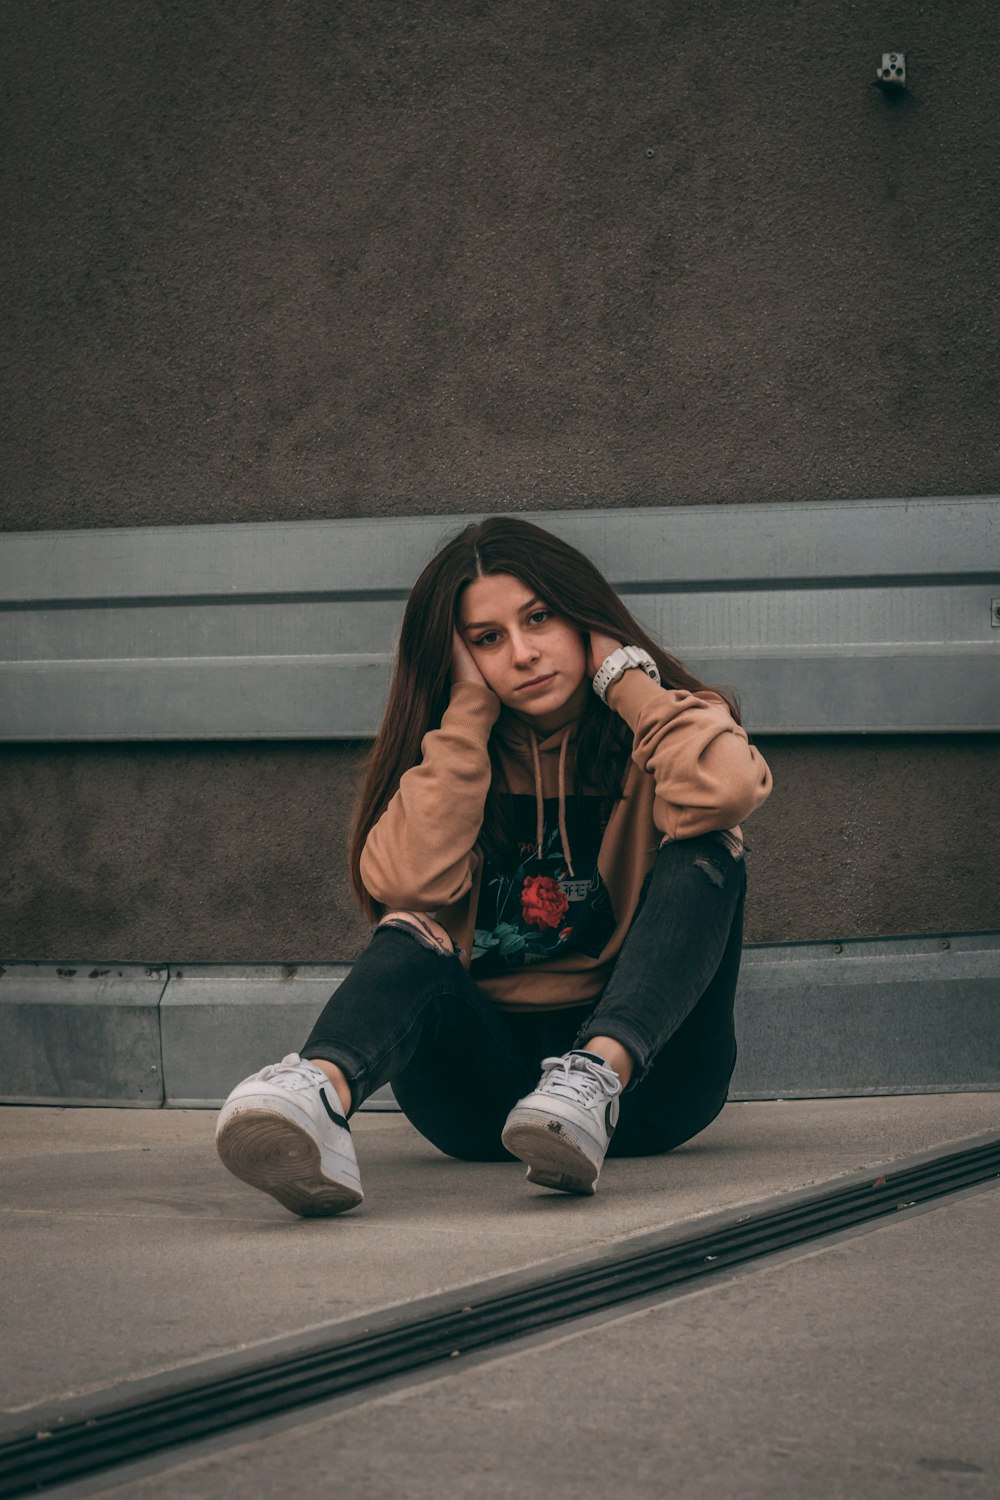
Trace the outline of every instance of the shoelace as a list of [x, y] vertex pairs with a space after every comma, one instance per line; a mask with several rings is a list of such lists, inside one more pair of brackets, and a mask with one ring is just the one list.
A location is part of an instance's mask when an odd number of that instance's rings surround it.
[[542, 1066], [543, 1077], [537, 1092], [547, 1092], [588, 1104], [592, 1103], [602, 1096], [613, 1097], [619, 1092], [619, 1081], [612, 1071], [585, 1058], [577, 1058], [570, 1064], [565, 1057], [551, 1057], [543, 1059]]
[[280, 1075], [282, 1083], [292, 1087], [306, 1087], [315, 1083], [315, 1071], [311, 1065], [297, 1054], [293, 1053], [286, 1056], [279, 1063], [268, 1065], [255, 1076], [259, 1081], [271, 1081]]

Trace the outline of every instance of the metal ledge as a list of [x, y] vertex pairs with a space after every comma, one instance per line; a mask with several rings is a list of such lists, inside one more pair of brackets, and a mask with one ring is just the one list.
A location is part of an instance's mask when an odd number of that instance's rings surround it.
[[3, 1103], [22, 1104], [160, 1107], [164, 1101], [159, 1006], [169, 981], [169, 967], [102, 964], [49, 965], [18, 963], [0, 967], [0, 1087]]
[[[738, 1061], [729, 1096], [737, 1100], [1000, 1090], [1000, 932], [749, 946], [744, 951], [737, 1002]], [[13, 962], [0, 973], [0, 1023], [7, 1044], [0, 1050], [0, 1102], [195, 1107], [218, 1107], [237, 1080], [300, 1046], [326, 999], [349, 972], [348, 965], [59, 966]], [[383, 1090], [365, 1108], [394, 1108], [390, 1091]], [[66, 1047], [67, 1026], [74, 1027], [74, 1046]], [[113, 971], [99, 981], [90, 976], [101, 968]]]
[[[417, 574], [442, 541], [482, 514], [461, 516], [10, 534], [0, 537], [0, 740], [25, 741], [330, 738], [371, 738], [381, 717], [404, 600]], [[994, 628], [993, 601], [1000, 593], [1000, 499], [984, 496], [843, 502], [530, 512], [526, 517], [553, 530], [594, 558], [641, 621], [705, 680], [735, 687], [753, 733], [990, 732], [1000, 729], [1000, 629]]]

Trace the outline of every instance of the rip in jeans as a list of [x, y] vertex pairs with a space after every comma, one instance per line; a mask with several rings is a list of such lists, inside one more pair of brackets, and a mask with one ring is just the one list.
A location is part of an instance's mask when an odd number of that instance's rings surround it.
[[442, 956], [455, 956], [456, 951], [453, 943], [450, 947], [445, 947], [442, 940], [422, 915], [416, 912], [394, 911], [380, 921], [378, 927], [388, 927], [407, 932], [414, 940], [427, 949]]
[[[695, 867], [702, 871], [715, 886], [722, 887], [725, 881], [725, 872], [714, 860], [706, 856], [699, 856], [694, 861]], [[718, 830], [714, 835], [726, 848], [734, 860], [741, 860], [744, 854], [745, 846], [741, 840], [729, 830]]]

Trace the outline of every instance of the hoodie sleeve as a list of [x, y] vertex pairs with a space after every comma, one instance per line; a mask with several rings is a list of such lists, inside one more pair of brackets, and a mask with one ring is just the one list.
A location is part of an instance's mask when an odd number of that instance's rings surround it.
[[708, 689], [698, 693], [662, 688], [639, 670], [629, 670], [607, 690], [607, 703], [628, 723], [634, 734], [633, 761], [655, 779], [654, 821], [657, 828], [672, 838], [681, 839], [736, 826], [765, 801], [773, 785], [770, 770], [742, 727], [735, 722], [723, 698]]
[[362, 882], [370, 895], [379, 905], [432, 911], [458, 902], [471, 888], [475, 865], [472, 850], [479, 835], [492, 772], [488, 751], [490, 734], [502, 707], [498, 698], [489, 688], [472, 683], [455, 683], [439, 728], [427, 732], [421, 743], [421, 760], [402, 775], [397, 791], [367, 837], [359, 864]]

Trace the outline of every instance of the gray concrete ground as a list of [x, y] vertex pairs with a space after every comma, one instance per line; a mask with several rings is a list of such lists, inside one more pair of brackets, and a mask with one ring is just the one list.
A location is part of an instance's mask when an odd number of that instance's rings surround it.
[[355, 1131], [367, 1197], [363, 1207], [335, 1220], [301, 1221], [226, 1173], [212, 1146], [214, 1112], [0, 1109], [0, 1266], [6, 1295], [0, 1406], [8, 1414], [48, 1400], [92, 1391], [502, 1273], [829, 1179], [992, 1130], [1000, 1124], [1000, 1095], [936, 1095], [732, 1104], [700, 1137], [666, 1157], [609, 1163], [595, 1199], [568, 1198], [526, 1185], [520, 1164], [465, 1165], [439, 1155], [397, 1114], [361, 1114]]
[[648, 1309], [579, 1328], [466, 1369], [456, 1366], [403, 1389], [272, 1434], [250, 1433], [222, 1449], [93, 1490], [108, 1500], [215, 1500], [249, 1494], [319, 1500], [344, 1491], [361, 1500], [398, 1494], [410, 1500], [521, 1496], [568, 1500], [612, 1494], [692, 1500], [931, 1500], [958, 1495], [993, 1500], [1000, 1491], [1000, 1433], [996, 1402], [1000, 1329], [996, 1260], [1000, 1221], [1000, 1189], [990, 1189], [885, 1225], [871, 1233], [770, 1264], [729, 1282]]

